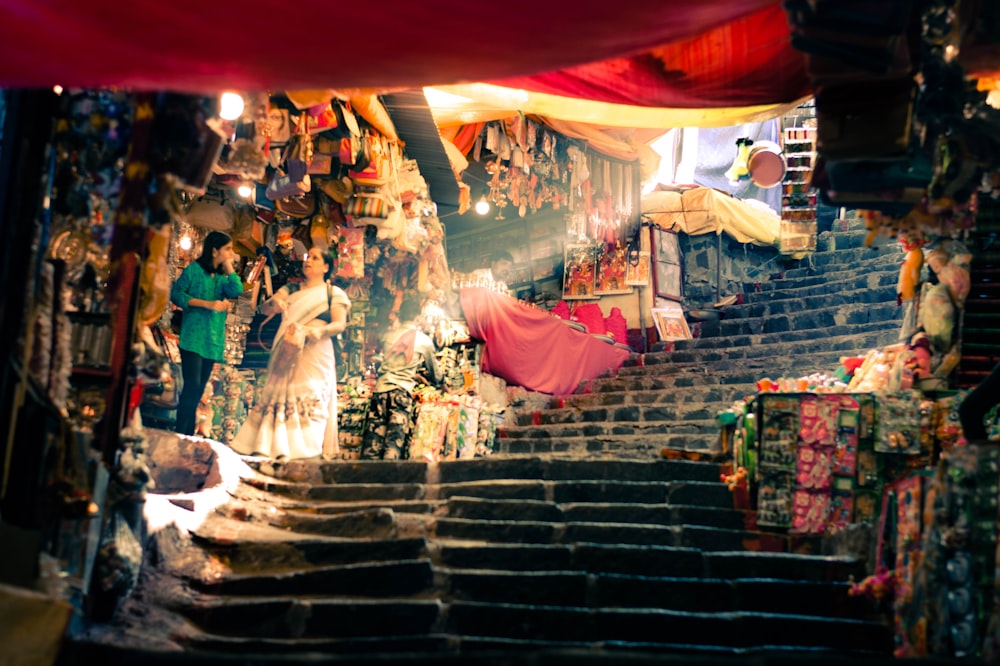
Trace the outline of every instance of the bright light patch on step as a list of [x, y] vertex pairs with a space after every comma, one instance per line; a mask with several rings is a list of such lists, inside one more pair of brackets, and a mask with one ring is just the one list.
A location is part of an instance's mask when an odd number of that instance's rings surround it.
[[195, 493], [156, 494], [154, 489], [146, 495], [144, 510], [148, 530], [150, 534], [174, 524], [183, 531], [196, 532], [216, 510], [220, 506], [232, 501], [232, 495], [239, 487], [241, 478], [254, 476], [255, 472], [243, 461], [239, 455], [226, 445], [209, 440], [216, 454], [221, 482]]

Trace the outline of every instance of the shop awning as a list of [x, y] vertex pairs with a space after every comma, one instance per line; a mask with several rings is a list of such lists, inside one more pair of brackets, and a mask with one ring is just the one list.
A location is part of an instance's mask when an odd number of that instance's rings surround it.
[[808, 93], [801, 56], [788, 43], [788, 29], [779, 0], [634, 0], [616, 3], [605, 0], [580, 0], [570, 5], [558, 0], [509, 0], [504, 3], [464, 3], [459, 10], [451, 0], [388, 0], [360, 3], [301, 0], [289, 6], [246, 0], [238, 5], [187, 0], [116, 0], [24, 2], [20, 0], [0, 0], [0, 20], [5, 36], [0, 42], [0, 87], [120, 87], [213, 93], [223, 89], [270, 90], [297, 88], [375, 89], [381, 92], [425, 86], [485, 81], [537, 92], [637, 106], [692, 108], [736, 107], [788, 103]]

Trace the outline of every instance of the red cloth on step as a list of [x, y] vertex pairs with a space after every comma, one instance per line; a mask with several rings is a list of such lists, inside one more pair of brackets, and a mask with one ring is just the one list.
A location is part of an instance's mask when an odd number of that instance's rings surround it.
[[559, 319], [542, 310], [525, 306], [514, 299], [483, 288], [468, 288], [460, 291], [461, 304], [471, 336], [485, 342], [482, 370], [505, 379], [508, 383], [555, 395], [567, 395], [575, 391], [581, 381], [616, 372], [630, 356], [630, 352], [573, 329]]

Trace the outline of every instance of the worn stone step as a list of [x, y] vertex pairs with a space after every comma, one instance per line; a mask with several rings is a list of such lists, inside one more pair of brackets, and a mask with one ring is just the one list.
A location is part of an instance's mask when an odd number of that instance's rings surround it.
[[840, 365], [840, 357], [863, 356], [871, 349], [880, 345], [860, 346], [865, 342], [898, 341], [899, 332], [895, 329], [872, 339], [858, 339], [840, 344], [797, 343], [793, 342], [783, 345], [771, 345], [746, 352], [741, 347], [729, 352], [723, 349], [709, 348], [686, 348], [675, 352], [652, 352], [644, 355], [634, 363], [624, 365], [614, 377], [605, 377], [582, 383], [576, 392], [593, 392], [601, 387], [615, 384], [615, 380], [635, 376], [655, 378], [665, 375], [702, 375], [716, 378], [702, 383], [733, 383], [737, 381], [746, 381], [747, 371], [755, 371], [763, 367], [774, 366], [781, 370], [812, 368], [808, 373], [828, 367], [832, 369]]
[[288, 533], [283, 541], [262, 541], [245, 538], [194, 537], [194, 543], [225, 564], [228, 569], [235, 573], [253, 573], [278, 572], [310, 566], [316, 567], [388, 560], [410, 560], [425, 556], [428, 548], [427, 540], [422, 537], [375, 539], [347, 539]]
[[[864, 352], [873, 346], [877, 346], [888, 337], [885, 325], [878, 325], [875, 331], [845, 335], [835, 335], [797, 340], [787, 339], [781, 342], [761, 343], [754, 345], [738, 345], [729, 347], [708, 343], [713, 338], [699, 338], [707, 344], [688, 344], [691, 341], [679, 341], [687, 344], [676, 346], [670, 351], [647, 353], [643, 358], [644, 363], [654, 366], [659, 358], [674, 363], [702, 363], [714, 361], [734, 361], [804, 354], [837, 352], [848, 355]], [[895, 340], [898, 336], [898, 327], [894, 326], [892, 331], [895, 335], [889, 339]]]
[[499, 479], [524, 479], [557, 481], [570, 480], [612, 480], [627, 479], [631, 481], [695, 480], [714, 480], [716, 469], [710, 464], [686, 461], [648, 461], [642, 462], [609, 458], [601, 459], [589, 459], [529, 456], [496, 456], [482, 459], [443, 462], [439, 464], [437, 481], [442, 484]]
[[748, 525], [749, 519], [746, 513], [735, 509], [660, 504], [610, 503], [580, 503], [554, 504], [546, 502], [509, 500], [486, 500], [457, 497], [449, 500], [447, 507], [447, 517], [484, 520], [525, 520], [541, 522], [600, 522], [665, 524], [695, 524], [736, 529], [742, 529]]
[[[191, 657], [182, 658], [183, 663], [188, 664], [224, 662], [233, 663], [237, 658], [240, 663], [254, 664], [293, 663], [316, 663], [320, 658], [316, 655], [336, 655], [338, 664], [346, 665], [368, 663], [377, 655], [406, 655], [407, 661], [424, 661], [429, 664], [459, 656], [459, 642], [457, 637], [440, 634], [353, 636], [335, 638], [291, 638], [231, 637], [202, 633], [185, 640], [185, 646], [199, 654], [202, 660], [197, 662]], [[144, 655], [142, 659], [120, 663], [160, 663], [154, 656], [151, 660]], [[163, 662], [177, 664], [177, 658]], [[81, 663], [100, 663], [93, 661]]]
[[618, 424], [625, 422], [638, 424], [665, 421], [673, 422], [685, 420], [706, 420], [714, 418], [719, 409], [718, 403], [710, 401], [700, 402], [673, 402], [611, 406], [576, 407], [557, 409], [550, 408], [539, 413], [517, 414], [515, 423], [503, 426], [508, 431], [515, 426], [540, 426], [599, 423]]
[[811, 268], [807, 265], [792, 267], [759, 281], [749, 281], [746, 286], [746, 294], [774, 291], [791, 290], [844, 280], [848, 280], [861, 274], [874, 273], [897, 274], [905, 254], [889, 251], [880, 251], [872, 254], [864, 261], [853, 264], [837, 263], [822, 263], [816, 260]]
[[540, 454], [551, 453], [579, 455], [611, 455], [621, 458], [647, 460], [660, 458], [664, 449], [692, 452], [712, 457], [720, 452], [720, 429], [718, 423], [714, 421], [700, 423], [688, 422], [667, 427], [654, 426], [641, 434], [604, 434], [552, 437], [544, 430], [539, 434], [512, 437], [506, 431], [499, 433], [503, 436], [498, 441], [498, 448], [502, 453], [525, 454]]
[[774, 316], [809, 310], [821, 311], [828, 310], [838, 311], [847, 307], [864, 304], [872, 308], [883, 305], [896, 305], [896, 289], [894, 285], [871, 289], [864, 287], [850, 291], [835, 290], [813, 294], [808, 293], [796, 294], [787, 294], [787, 298], [778, 298], [773, 296], [769, 298], [751, 299], [743, 304], [729, 306], [722, 321], [746, 318]]
[[867, 270], [861, 273], [846, 271], [832, 280], [830, 275], [809, 285], [812, 278], [802, 278], [796, 282], [796, 286], [786, 285], [781, 288], [747, 292], [744, 296], [744, 302], [751, 304], [772, 302], [781, 300], [810, 299], [817, 297], [848, 293], [856, 293], [862, 290], [870, 290], [874, 293], [871, 302], [882, 300], [894, 300], [898, 283], [898, 267], [894, 265], [879, 269]]
[[[570, 544], [514, 544], [441, 540], [436, 562], [446, 567], [472, 569], [521, 570], [554, 570], [625, 574], [636, 576], [697, 577], [735, 579], [757, 579], [835, 583], [864, 577], [864, 563], [856, 558], [844, 556], [828, 556], [777, 551], [703, 551], [695, 547], [658, 544], [636, 544], [581, 542]], [[796, 548], [811, 547], [815, 540], [801, 540], [795, 543]]]
[[[645, 422], [611, 420], [596, 422], [570, 423], [555, 423], [542, 426], [521, 426], [517, 425], [503, 426], [501, 445], [506, 446], [510, 440], [535, 440], [548, 441], [552, 450], [558, 451], [557, 446], [565, 446], [575, 443], [585, 442], [586, 438], [595, 439], [602, 447], [610, 442], [602, 439], [608, 438], [621, 444], [642, 445], [644, 440], [657, 440], [647, 442], [656, 450], [662, 449], [670, 437], [692, 435], [719, 435], [721, 429], [713, 414], [706, 413], [702, 419], [662, 420]], [[631, 412], [633, 408], [621, 408]]]
[[274, 461], [266, 458], [243, 458], [250, 467], [272, 478], [314, 485], [355, 484], [379, 484], [383, 483], [404, 484], [420, 484], [426, 481], [428, 463], [421, 461], [333, 461], [311, 460]]
[[[818, 289], [826, 293], [826, 288], [833, 286], [846, 291], [860, 288], [871, 283], [866, 280], [876, 279], [875, 287], [883, 287], [893, 283], [899, 278], [899, 267], [902, 260], [901, 255], [898, 259], [886, 260], [868, 263], [862, 266], [854, 266], [839, 270], [805, 272], [796, 277], [791, 277], [786, 273], [783, 277], [757, 282], [748, 282], [743, 285], [743, 303], [749, 302], [755, 298], [767, 298], [769, 294], [804, 294], [803, 290]], [[724, 313], [739, 305], [735, 303], [718, 308]]]
[[227, 596], [292, 597], [302, 598], [315, 597], [403, 597], [417, 594], [433, 589], [434, 573], [429, 559], [415, 559], [318, 567], [282, 573], [228, 575], [216, 580], [193, 584], [196, 590], [219, 597]]
[[236, 636], [291, 639], [340, 637], [349, 638], [364, 637], [426, 635], [432, 633], [442, 611], [442, 603], [437, 600], [305, 599], [227, 598], [210, 599], [176, 609], [202, 630], [223, 636]]
[[435, 536], [439, 538], [515, 543], [549, 544], [586, 542], [593, 543], [670, 546], [695, 548], [705, 551], [717, 550], [726, 551], [743, 547], [766, 552], [785, 552], [788, 548], [788, 537], [751, 530], [730, 529], [692, 525], [660, 525], [602, 522], [574, 522], [558, 523], [527, 521], [475, 520], [451, 518], [437, 519]]
[[328, 485], [318, 485], [306, 482], [289, 482], [267, 477], [260, 476], [243, 480], [250, 486], [273, 493], [284, 495], [297, 499], [309, 499], [325, 501], [371, 501], [400, 500], [420, 500], [425, 498], [425, 488], [423, 483], [344, 483]]
[[818, 618], [798, 615], [743, 612], [721, 613], [695, 613], [662, 609], [619, 609], [553, 608], [523, 604], [497, 604], [457, 601], [451, 604], [448, 615], [448, 626], [458, 634], [493, 634], [502, 637], [601, 642], [612, 640], [694, 645], [700, 644], [738, 648], [758, 646], [783, 645], [813, 648], [822, 647], [845, 652], [875, 650], [887, 654], [892, 649], [889, 629], [881, 623], [843, 618]]
[[272, 526], [294, 531], [298, 533], [319, 534], [338, 537], [365, 538], [383, 538], [394, 536], [396, 532], [395, 510], [383, 507], [357, 507], [353, 510], [340, 512], [332, 515], [318, 515], [308, 512], [261, 509], [253, 513], [255, 518]]
[[739, 550], [727, 552], [708, 552], [703, 554], [705, 574], [725, 578], [752, 578], [824, 582], [843, 581], [854, 577], [859, 580], [865, 575], [864, 563], [856, 558], [847, 556], [827, 556], [815, 554], [759, 552], [750, 552]]
[[[731, 402], [734, 396], [751, 395], [757, 392], [755, 385], [757, 373], [750, 376], [722, 377], [717, 375], [689, 374], [646, 379], [641, 375], [631, 374], [590, 386], [590, 392], [552, 398], [544, 411], [566, 409], [587, 409], [597, 407], [613, 408], [617, 407], [706, 403], [718, 408]], [[511, 418], [505, 419], [505, 425], [528, 425], [542, 423], [538, 414], [544, 410], [521, 410], [511, 412]]]
[[486, 570], [447, 570], [445, 573], [451, 598], [458, 600], [553, 606], [575, 606], [595, 608], [656, 608], [699, 613], [715, 613], [741, 611], [803, 615], [819, 617], [873, 619], [871, 605], [865, 600], [850, 596], [848, 582], [816, 582], [767, 579], [734, 579], [598, 574], [571, 571], [521, 572]]
[[799, 261], [798, 265], [790, 267], [784, 273], [794, 278], [812, 271], [828, 270], [832, 267], [858, 268], [865, 266], [872, 262], [891, 261], [897, 258], [901, 260], [905, 254], [897, 242], [888, 242], [881, 245], [870, 247], [855, 247], [827, 252], [817, 252]]
[[[783, 333], [787, 331], [821, 330], [825, 331], [837, 326], [874, 323], [898, 320], [902, 317], [902, 309], [896, 306], [896, 302], [886, 303], [847, 302], [838, 306], [833, 305], [816, 308], [808, 300], [792, 302], [793, 307], [797, 302], [800, 307], [792, 308], [788, 313], [772, 314], [755, 313], [720, 320], [720, 336], [768, 333]], [[759, 308], [755, 305], [748, 308]]]
[[[899, 322], [895, 319], [888, 321], [877, 321], [869, 323], [835, 326], [818, 337], [815, 331], [788, 331], [777, 333], [727, 335], [674, 341], [675, 349], [722, 347], [726, 348], [745, 347], [749, 346], [775, 350], [787, 344], [802, 343], [811, 343], [819, 345], [831, 344], [847, 346], [844, 342], [854, 342], [855, 348], [867, 348], [873, 346], [879, 346], [879, 342], [890, 332], [895, 333], [891, 341], [898, 341]], [[876, 339], [875, 343], [867, 341], [872, 338]]]

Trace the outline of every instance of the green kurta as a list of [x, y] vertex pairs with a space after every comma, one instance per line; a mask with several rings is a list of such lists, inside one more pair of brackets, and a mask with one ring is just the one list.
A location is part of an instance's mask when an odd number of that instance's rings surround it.
[[235, 272], [228, 275], [206, 273], [199, 263], [195, 261], [188, 265], [171, 287], [171, 301], [183, 310], [183, 321], [179, 344], [180, 349], [196, 353], [204, 358], [219, 362], [223, 361], [227, 312], [221, 312], [201, 307], [189, 307], [189, 301], [194, 298], [212, 301], [236, 298], [243, 292], [243, 285], [239, 276]]

